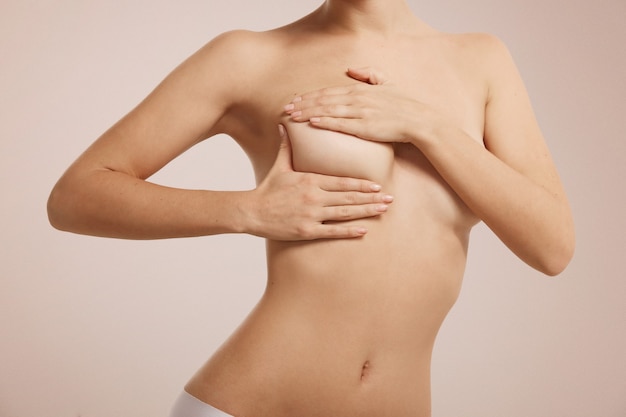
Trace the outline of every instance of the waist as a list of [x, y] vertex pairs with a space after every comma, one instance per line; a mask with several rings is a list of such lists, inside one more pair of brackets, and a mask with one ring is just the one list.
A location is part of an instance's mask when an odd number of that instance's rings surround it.
[[373, 320], [374, 315], [360, 316], [349, 308], [341, 314], [317, 308], [314, 300], [310, 298], [288, 300], [270, 291], [232, 337], [226, 342], [189, 384], [187, 388], [193, 395], [236, 416], [273, 417], [332, 415], [374, 417], [388, 414], [403, 417], [424, 417], [429, 415], [430, 403], [430, 360], [434, 334], [426, 335], [434, 330], [417, 327], [408, 330], [405, 322], [392, 322], [389, 326]]
[[422, 225], [420, 238], [415, 239], [415, 232], [399, 231], [393, 216], [386, 219], [367, 221], [370, 232], [364, 239], [294, 243], [268, 241], [268, 283], [262, 299], [246, 320], [188, 385], [189, 393], [236, 416], [274, 417], [327, 415], [362, 416], [396, 415], [402, 417], [424, 417], [430, 414], [430, 357], [435, 338], [442, 321], [457, 297], [465, 261], [464, 245], [454, 235], [441, 232], [436, 224]]

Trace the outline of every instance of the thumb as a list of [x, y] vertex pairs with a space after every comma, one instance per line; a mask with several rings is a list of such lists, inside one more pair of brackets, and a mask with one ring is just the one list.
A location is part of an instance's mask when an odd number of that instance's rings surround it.
[[278, 124], [278, 129], [281, 140], [276, 158], [272, 169], [276, 169], [280, 171], [293, 171], [292, 160], [292, 153], [291, 144], [287, 132], [285, 128], [282, 124]]
[[357, 80], [361, 81], [366, 82], [373, 85], [380, 85], [384, 84], [389, 81], [386, 76], [379, 70], [372, 67], [364, 67], [360, 68], [348, 68], [347, 72], [349, 76]]

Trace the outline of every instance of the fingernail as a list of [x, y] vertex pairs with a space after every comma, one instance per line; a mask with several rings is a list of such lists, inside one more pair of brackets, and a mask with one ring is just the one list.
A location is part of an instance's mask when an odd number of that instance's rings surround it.
[[300, 111], [296, 111], [292, 113], [291, 112], [291, 117], [296, 118], [302, 115], [302, 112]]
[[285, 129], [283, 125], [281, 124], [279, 124], [278, 127], [279, 134], [281, 137], [285, 135]]
[[292, 103], [294, 103], [302, 101], [302, 97], [298, 96], [296, 97], [294, 97], [293, 101], [292, 99]]
[[371, 190], [374, 191], [379, 191], [383, 188], [380, 185], [376, 184], [372, 184], [370, 187]]
[[369, 231], [366, 228], [360, 227], [356, 229], [356, 232], [361, 235], [363, 235], [367, 233]]
[[294, 104], [290, 103], [291, 104], [288, 104], [284, 106], [284, 110], [288, 112], [291, 111], [295, 108]]
[[384, 197], [383, 195], [383, 200], [385, 203], [389, 203], [393, 202], [394, 198], [392, 195], [385, 195]]
[[377, 206], [377, 211], [382, 212], [386, 212], [388, 208], [389, 207], [385, 204], [382, 204]]

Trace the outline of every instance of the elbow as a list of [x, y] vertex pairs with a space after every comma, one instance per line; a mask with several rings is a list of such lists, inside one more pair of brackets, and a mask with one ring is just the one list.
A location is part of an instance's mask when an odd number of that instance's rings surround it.
[[566, 268], [569, 264], [573, 256], [573, 250], [571, 251], [566, 251], [562, 254], [553, 255], [550, 259], [543, 263], [539, 269], [543, 273], [548, 276], [553, 277], [560, 275]]
[[554, 224], [554, 228], [544, 237], [544, 244], [538, 258], [539, 260], [537, 269], [548, 276], [554, 277], [561, 274], [567, 267], [571, 261], [574, 255], [576, 243], [576, 236], [574, 222], [572, 217], [569, 211], [561, 217], [562, 222]]
[[69, 231], [71, 228], [68, 220], [72, 217], [70, 212], [70, 204], [67, 191], [64, 191], [63, 184], [60, 182], [55, 185], [48, 198], [47, 203], [47, 214], [50, 225], [56, 229], [62, 231]]
[[59, 195], [58, 185], [53, 188], [50, 194], [47, 201], [47, 212], [48, 220], [51, 226], [59, 230], [63, 230], [62, 213], [63, 212], [62, 205], [62, 199]]
[[548, 276], [554, 277], [561, 274], [569, 264], [573, 257], [575, 250], [575, 240], [572, 233], [572, 236], [561, 240], [558, 244], [548, 250], [545, 251], [537, 269]]

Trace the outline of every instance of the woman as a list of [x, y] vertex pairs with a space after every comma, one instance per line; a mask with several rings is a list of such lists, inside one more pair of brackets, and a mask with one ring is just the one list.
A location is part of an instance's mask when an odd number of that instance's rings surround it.
[[[231, 31], [214, 39], [170, 74], [140, 105], [96, 141], [66, 172], [50, 195], [49, 212], [51, 223], [59, 229], [94, 235], [141, 239], [235, 233], [253, 234], [267, 238], [268, 279], [265, 294], [247, 319], [187, 384], [170, 416], [175, 417], [234, 415], [238, 417], [337, 416], [430, 416], [430, 359], [436, 333], [459, 292], [466, 259], [469, 231], [482, 219], [510, 249], [529, 265], [551, 276], [562, 272], [573, 254], [574, 231], [566, 197], [533, 114], [525, 88], [505, 47], [492, 36], [481, 34], [450, 35], [435, 31], [412, 14], [405, 0], [327, 0], [316, 11], [294, 23], [268, 32]], [[257, 180], [257, 189], [241, 192], [195, 191], [167, 188], [144, 181], [185, 149], [220, 132], [232, 136], [249, 155]]]

